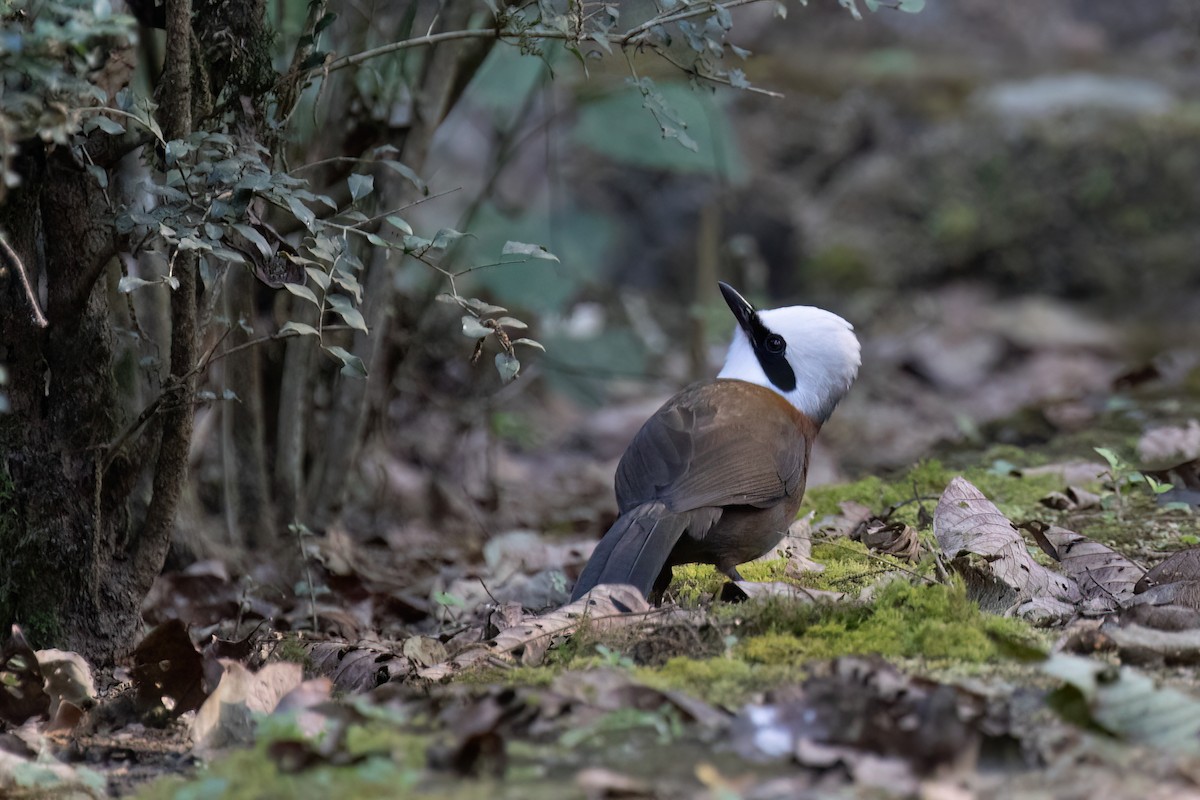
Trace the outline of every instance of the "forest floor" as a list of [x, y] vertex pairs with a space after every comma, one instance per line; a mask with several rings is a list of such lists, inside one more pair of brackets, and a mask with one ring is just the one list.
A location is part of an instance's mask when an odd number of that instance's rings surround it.
[[[656, 608], [620, 589], [567, 605], [567, 591], [595, 537], [514, 529], [475, 545], [409, 533], [356, 535], [341, 528], [300, 540], [306, 556], [303, 582], [288, 586], [267, 564], [243, 571], [213, 560], [162, 577], [144, 606], [151, 631], [125, 666], [87, 676], [69, 653], [29, 653], [17, 636], [5, 646], [5, 684], [30, 694], [45, 680], [44, 712], [17, 726], [11, 703], [0, 710], [9, 724], [0, 737], [0, 788], [6, 797], [272, 798], [377, 797], [477, 798], [1073, 797], [1200, 797], [1200, 549], [1199, 491], [1200, 397], [1194, 371], [1159, 362], [1145, 370], [1112, 370], [1106, 383], [980, 424], [974, 438], [925, 448], [913, 465], [811, 487], [791, 534], [775, 553], [742, 569], [748, 581], [734, 585], [707, 567], [679, 567], [666, 604]], [[897, 374], [923, 372], [911, 352]], [[18, 667], [37, 658], [41, 677]]]

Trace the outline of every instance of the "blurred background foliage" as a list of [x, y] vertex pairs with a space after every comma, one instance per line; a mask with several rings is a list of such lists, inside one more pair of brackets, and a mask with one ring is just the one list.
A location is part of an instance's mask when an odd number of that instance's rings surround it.
[[[1117, 365], [1174, 351], [1195, 337], [1198, 212], [1200, 10], [1189, 0], [932, 3], [913, 15], [882, 8], [859, 19], [836, 0], [805, 4], [760, 2], [714, 12], [705, 33], [729, 37], [722, 61], [713, 61], [695, 29], [673, 28], [613, 56], [593, 40], [572, 45], [513, 36], [493, 46], [456, 50], [445, 120], [424, 108], [432, 53], [422, 46], [394, 50], [345, 67], [339, 59], [423, 34], [444, 21], [434, 4], [369, 2], [328, 9], [304, 66], [316, 69], [287, 120], [266, 120], [279, 161], [341, 207], [356, 199], [367, 217], [395, 206], [420, 237], [451, 229], [436, 266], [454, 273], [458, 293], [506, 308], [547, 351], [523, 353], [521, 378], [506, 384], [492, 366], [493, 342], [475, 364], [459, 306], [436, 302], [447, 275], [371, 242], [354, 243], [365, 273], [362, 309], [372, 337], [333, 331], [328, 344], [359, 355], [371, 373], [365, 385], [339, 373], [341, 362], [315, 363], [305, 404], [287, 405], [293, 343], [264, 346], [259, 364], [267, 462], [288, 439], [284, 428], [307, 430], [301, 498], [320, 498], [313, 509], [285, 503], [274, 527], [311, 510], [317, 530], [345, 516], [367, 531], [412, 519], [475, 530], [481, 514], [496, 514], [496, 525], [546, 523], [515, 483], [543, 473], [586, 475], [585, 488], [539, 485], [542, 502], [565, 507], [607, 492], [612, 459], [660, 397], [715, 370], [732, 324], [714, 288], [724, 278], [764, 305], [813, 302], [853, 320], [867, 344], [863, 380], [831, 423], [816, 480], [910, 463], [940, 440], [986, 436], [988, 424], [1050, 398], [1085, 399], [1111, 381]], [[215, 423], [237, 406], [227, 401], [201, 410], [194, 453], [194, 481], [183, 525], [201, 555], [213, 520], [224, 516], [232, 478]], [[306, 317], [293, 298], [252, 284], [225, 321], [268, 332]], [[286, 73], [315, 5], [304, 0], [267, 1], [275, 71]], [[162, 34], [142, 27], [136, 86], [149, 95]], [[621, 31], [678, 4], [633, 0], [619, 4]], [[493, 18], [486, 4], [453, 3], [458, 28], [485, 28]], [[511, 241], [541, 245], [558, 258], [510, 262], [499, 255]], [[207, 389], [216, 398], [239, 392], [233, 366], [213, 369]], [[594, 471], [547, 467], [562, 452], [601, 466]], [[349, 175], [370, 174], [374, 193], [352, 198]], [[273, 210], [270, 222], [294, 243], [297, 221]], [[592, 508], [569, 525], [592, 530], [605, 511]], [[378, 164], [392, 150], [413, 173]], [[570, 7], [543, 1], [523, 7], [561, 14]], [[607, 6], [583, 4], [600, 21]], [[513, 459], [541, 448], [541, 461]]]

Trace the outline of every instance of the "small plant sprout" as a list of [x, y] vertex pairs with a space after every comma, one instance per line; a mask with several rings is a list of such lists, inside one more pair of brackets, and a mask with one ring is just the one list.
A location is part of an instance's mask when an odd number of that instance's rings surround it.
[[1093, 448], [1108, 464], [1107, 474], [1112, 487], [1112, 495], [1105, 497], [1106, 502], [1111, 497], [1111, 503], [1116, 513], [1118, 521], [1123, 521], [1124, 501], [1121, 488], [1127, 486], [1145, 485], [1154, 498], [1175, 488], [1172, 484], [1163, 482], [1136, 469], [1126, 462], [1111, 449], [1102, 447]]

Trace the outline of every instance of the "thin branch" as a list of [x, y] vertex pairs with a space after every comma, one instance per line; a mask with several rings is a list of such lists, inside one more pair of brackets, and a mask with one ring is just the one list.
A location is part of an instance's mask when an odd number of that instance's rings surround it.
[[[582, 41], [585, 37], [578, 32], [546, 29], [531, 29], [519, 32], [510, 32], [493, 27], [489, 28], [450, 31], [422, 36], [391, 43], [337, 59], [325, 66], [311, 69], [306, 77], [313, 77], [319, 73], [328, 73], [358, 64], [376, 57], [416, 47], [431, 46], [442, 42], [472, 39], [499, 39], [527, 37], [537, 39], [573, 41]], [[602, 34], [603, 38], [611, 44], [624, 48], [632, 44], [636, 44], [652, 29], [658, 26], [712, 13], [716, 6], [727, 9], [764, 1], [760, 0], [732, 0], [723, 4], [697, 6], [674, 14], [652, 18], [622, 34]], [[586, 37], [594, 40], [596, 33]]]
[[730, 0], [730, 2], [719, 4], [696, 6], [684, 11], [650, 19], [632, 29], [622, 36], [616, 37], [609, 37], [609, 41], [624, 47], [645, 35], [654, 27], [712, 13], [715, 7], [728, 9], [763, 1], [761, 0]]
[[[235, 353], [273, 341], [304, 335], [294, 331], [285, 331], [251, 340], [218, 353], [215, 352], [230, 332], [231, 328], [227, 328], [222, 335], [181, 379], [170, 383], [164, 387], [160, 394], [141, 411], [136, 419], [127, 426], [106, 449], [106, 454], [101, 463], [101, 474], [106, 473], [111, 464], [127, 443], [161, 408], [169, 395], [178, 393], [183, 387], [183, 381], [202, 374], [211, 364]], [[323, 331], [339, 331], [351, 329], [349, 325], [325, 325]]]
[[10, 262], [17, 273], [24, 289], [31, 307], [37, 327], [44, 328], [48, 327], [48, 322], [40, 307], [36, 294], [33, 289], [24, 266], [18, 255], [8, 242], [6, 236], [0, 235], [0, 246], [6, 259]]
[[[431, 46], [446, 41], [477, 39], [493, 39], [502, 38], [505, 34], [495, 28], [470, 29], [433, 34], [395, 42], [335, 60], [326, 67], [315, 68], [310, 70], [307, 77], [312, 77], [321, 73], [328, 73], [352, 66], [377, 57], [415, 47]], [[537, 36], [544, 38], [566, 39], [571, 37], [564, 33], [548, 31], [544, 34], [538, 32]]]

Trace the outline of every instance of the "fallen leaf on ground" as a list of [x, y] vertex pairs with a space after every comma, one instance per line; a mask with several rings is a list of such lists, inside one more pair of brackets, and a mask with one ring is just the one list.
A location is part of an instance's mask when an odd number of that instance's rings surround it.
[[306, 644], [312, 671], [316, 674], [330, 678], [337, 689], [348, 692], [360, 692], [367, 691], [391, 680], [411, 674], [413, 666], [409, 660], [383, 643], [361, 642], [357, 643], [337, 642], [310, 642]]
[[1052, 492], [1039, 500], [1041, 504], [1053, 509], [1060, 510], [1076, 511], [1097, 508], [1101, 505], [1101, 496], [1077, 486], [1068, 486], [1064, 492]]
[[80, 720], [83, 712], [95, 705], [96, 691], [90, 666], [84, 658], [77, 653], [52, 649], [36, 651], [36, 656], [45, 681], [44, 688], [50, 699], [49, 713], [50, 717], [49, 730], [72, 729]]
[[1139, 440], [1137, 446], [1138, 457], [1144, 463], [1161, 463], [1184, 461], [1200, 458], [1200, 421], [1193, 419], [1182, 426], [1163, 426], [1146, 431]]
[[796, 690], [788, 691], [782, 701], [746, 706], [734, 722], [728, 737], [735, 751], [753, 760], [792, 758], [805, 766], [822, 769], [843, 765], [859, 780], [878, 786], [882, 775], [901, 795], [914, 788], [922, 776], [953, 765], [970, 763], [985, 736], [1003, 732], [989, 717], [984, 699], [957, 687], [906, 676], [880, 659], [847, 657], [836, 659]]
[[1200, 699], [1171, 687], [1160, 687], [1153, 678], [1131, 667], [1117, 667], [1080, 656], [1057, 654], [1045, 663], [1044, 671], [1068, 684], [1050, 695], [1050, 704], [1067, 720], [1081, 726], [1096, 726], [1113, 736], [1132, 742], [1179, 753], [1200, 754]]
[[26, 641], [20, 627], [14, 624], [11, 628], [11, 636], [0, 651], [0, 719], [14, 726], [23, 724], [28, 718], [48, 714], [52, 699], [44, 692], [44, 678], [35, 653]]
[[1074, 580], [1084, 600], [1102, 599], [1111, 601], [1112, 610], [1124, 605], [1134, 596], [1135, 586], [1145, 575], [1145, 569], [1109, 547], [1062, 527], [1029, 524], [1022, 527], [1032, 534], [1043, 551], [1061, 564], [1065, 574]]
[[194, 752], [206, 754], [227, 746], [247, 743], [253, 740], [256, 714], [267, 714], [273, 711], [282, 697], [300, 685], [303, 671], [299, 664], [280, 662], [269, 664], [255, 674], [235, 661], [222, 661], [225, 671], [216, 688], [203, 703], [191, 725], [191, 734]]
[[1138, 665], [1200, 665], [1200, 630], [1195, 629], [1171, 630], [1160, 630], [1137, 624], [1125, 624], [1119, 625], [1104, 625], [1090, 643], [1089, 650], [1101, 649], [1117, 652], [1123, 663]]
[[47, 797], [64, 798], [100, 798], [108, 795], [107, 782], [103, 775], [87, 767], [65, 764], [50, 756], [27, 758], [0, 749], [0, 797], [25, 798]]
[[[1081, 599], [1079, 588], [1074, 581], [1037, 563], [1029, 553], [1024, 540], [1008, 519], [973, 485], [961, 477], [955, 477], [945, 489], [934, 512], [934, 532], [941, 548], [967, 578], [969, 588], [976, 597], [993, 593], [992, 603], [1007, 613], [1012, 613], [1021, 603], [1042, 598], [1073, 606]], [[979, 555], [981, 563], [971, 562], [966, 557]], [[979, 577], [992, 586], [976, 586]]]
[[881, 520], [871, 520], [862, 531], [858, 539], [872, 551], [885, 553], [912, 563], [918, 562], [921, 557], [921, 543], [915, 528], [903, 523], [888, 523]]
[[1190, 580], [1200, 580], [1200, 548], [1191, 548], [1173, 553], [1164, 560], [1147, 571], [1134, 587], [1135, 593], [1142, 593], [1155, 586]]
[[140, 717], [154, 721], [162, 721], [199, 708], [207, 696], [204, 680], [203, 656], [196, 649], [183, 623], [177, 619], [172, 619], [153, 629], [134, 650], [132, 676], [135, 689], [135, 706]]

